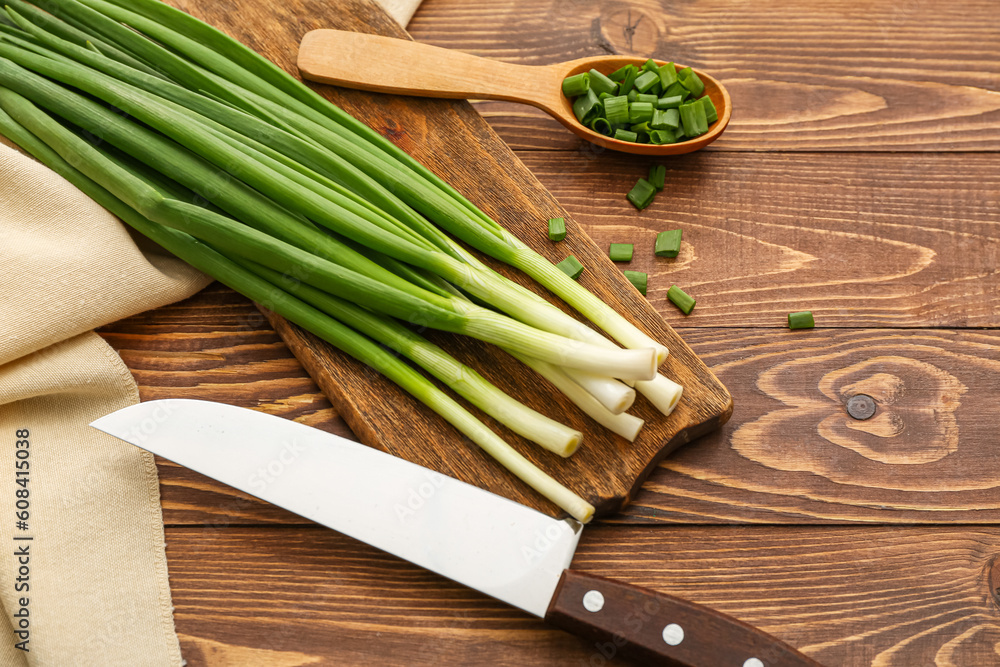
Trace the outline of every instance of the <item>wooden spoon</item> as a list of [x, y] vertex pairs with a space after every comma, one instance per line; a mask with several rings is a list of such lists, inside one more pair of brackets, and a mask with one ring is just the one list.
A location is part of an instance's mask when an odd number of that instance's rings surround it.
[[719, 118], [704, 135], [674, 144], [659, 145], [625, 142], [602, 135], [579, 123], [572, 110], [571, 100], [562, 95], [561, 84], [565, 77], [595, 69], [607, 75], [627, 64], [642, 65], [647, 59], [624, 56], [598, 56], [545, 66], [526, 66], [487, 59], [461, 52], [406, 40], [349, 31], [317, 30], [306, 34], [299, 49], [298, 66], [304, 79], [356, 89], [395, 94], [456, 99], [495, 99], [529, 104], [544, 110], [583, 139], [607, 148], [628, 153], [648, 155], [668, 155], [688, 153], [702, 148], [718, 138], [727, 127], [731, 114], [731, 99], [725, 88], [714, 78], [699, 70], [695, 70], [705, 85], [705, 90], [718, 110]]

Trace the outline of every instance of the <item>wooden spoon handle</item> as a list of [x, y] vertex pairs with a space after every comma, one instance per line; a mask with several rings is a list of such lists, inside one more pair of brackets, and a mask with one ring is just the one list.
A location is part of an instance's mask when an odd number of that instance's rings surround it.
[[608, 661], [616, 655], [635, 660], [637, 664], [676, 667], [822, 667], [817, 662], [777, 639], [734, 618], [700, 605], [665, 594], [573, 570], [565, 570], [545, 618], [548, 623], [589, 640], [597, 651]]
[[298, 66], [304, 78], [323, 83], [364, 90], [405, 95], [457, 99], [495, 99], [522, 102], [553, 111], [561, 95], [561, 71], [553, 67], [516, 65], [487, 59], [461, 52], [406, 40], [348, 31], [330, 30], [316, 30], [306, 34], [300, 47]]

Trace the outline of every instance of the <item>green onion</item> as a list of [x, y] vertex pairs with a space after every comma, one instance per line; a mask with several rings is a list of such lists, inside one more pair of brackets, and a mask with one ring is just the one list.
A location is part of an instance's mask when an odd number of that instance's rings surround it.
[[[674, 109], [663, 110], [655, 109], [649, 126], [653, 129], [675, 129], [677, 125], [677, 122], [670, 122], [676, 118], [679, 119], [679, 116]], [[674, 110], [675, 114], [671, 115], [667, 113]]]
[[666, 88], [661, 95], [661, 98], [666, 98], [680, 96], [682, 100], [686, 98], [692, 93], [687, 89], [678, 81]]
[[601, 117], [597, 117], [590, 121], [590, 129], [604, 136], [611, 136], [613, 132], [611, 123], [605, 118]]
[[607, 120], [612, 126], [627, 123], [629, 119], [629, 104], [626, 96], [607, 97], [604, 101], [605, 116]]
[[650, 126], [649, 121], [644, 121], [641, 123], [637, 123], [630, 126], [629, 129], [630, 131], [643, 134], [648, 134], [651, 130]]
[[578, 279], [584, 270], [584, 266], [572, 254], [558, 263], [556, 267], [574, 280]]
[[683, 96], [678, 95], [667, 97], [662, 97], [658, 99], [655, 105], [657, 109], [663, 110], [670, 109], [674, 109], [680, 106], [683, 101]]
[[654, 109], [652, 103], [636, 102], [629, 106], [629, 122], [634, 124], [637, 123], [641, 123], [652, 119]]
[[613, 138], [617, 140], [629, 142], [636, 142], [638, 137], [637, 133], [630, 131], [621, 129], [617, 129], [614, 134]]
[[[666, 167], [661, 164], [659, 165], [651, 165], [647, 179], [655, 188], [659, 193], [665, 188], [665, 181]], [[659, 236], [657, 239], [657, 244], [659, 241]]]
[[562, 241], [566, 236], [565, 218], [561, 217], [548, 219], [548, 236], [551, 241], [555, 242]]
[[611, 243], [609, 249], [609, 256], [612, 261], [617, 262], [627, 262], [632, 260], [634, 244], [620, 243]]
[[653, 59], [648, 59], [640, 69], [645, 72], [645, 71], [658, 72], [659, 67]]
[[693, 137], [705, 134], [708, 130], [707, 118], [705, 112], [705, 107], [698, 100], [680, 106], [679, 110], [681, 121], [686, 136]]
[[608, 76], [611, 80], [619, 83], [623, 81], [632, 67], [634, 69], [634, 65], [629, 64], [622, 67], [612, 73]]
[[651, 94], [637, 94], [635, 102], [646, 103], [651, 104], [655, 106], [659, 98], [655, 95]]
[[634, 65], [628, 65], [628, 71], [619, 88], [619, 94], [624, 95], [630, 95], [634, 89], [634, 83], [640, 71], [639, 68]]
[[618, 88], [618, 84], [613, 81], [603, 74], [594, 69], [589, 70], [590, 87], [595, 93], [599, 95], [603, 93], [615, 94]]
[[673, 62], [669, 62], [658, 69], [661, 87], [663, 90], [667, 90], [672, 85], [677, 82], [677, 75], [676, 68]]
[[635, 89], [640, 93], [645, 93], [650, 90], [661, 81], [657, 72], [645, 71], [638, 76], [635, 80]]
[[664, 257], [677, 257], [681, 248], [682, 231], [680, 228], [675, 230], [669, 230], [658, 233], [655, 242], [654, 255]]
[[572, 106], [574, 113], [579, 121], [584, 124], [592, 118], [594, 113], [600, 108], [601, 104], [593, 88], [589, 88], [586, 92], [575, 100]]
[[712, 123], [718, 121], [718, 115], [716, 107], [708, 95], [705, 95], [698, 100], [703, 106], [705, 110], [707, 122]]
[[656, 188], [645, 179], [640, 178], [627, 195], [627, 198], [637, 209], [642, 210], [650, 205], [656, 193]]
[[575, 75], [565, 78], [562, 83], [562, 93], [568, 97], [575, 97], [583, 94], [590, 89], [590, 75], [586, 72]]
[[669, 289], [667, 294], [668, 298], [679, 310], [686, 315], [690, 314], [695, 306], [696, 301], [675, 285], [672, 285]]
[[704, 84], [692, 68], [688, 67], [678, 72], [677, 77], [679, 83], [685, 88], [696, 98], [701, 96], [704, 91]]
[[813, 314], [809, 311], [788, 313], [788, 327], [793, 330], [798, 329], [803, 329], [814, 328], [815, 324]]
[[647, 294], [647, 280], [648, 278], [647, 273], [629, 270], [624, 270], [624, 275], [637, 290], [644, 296]]
[[672, 130], [668, 129], [658, 129], [650, 131], [650, 142], [654, 144], [661, 145], [673, 143], [677, 141], [676, 136]]

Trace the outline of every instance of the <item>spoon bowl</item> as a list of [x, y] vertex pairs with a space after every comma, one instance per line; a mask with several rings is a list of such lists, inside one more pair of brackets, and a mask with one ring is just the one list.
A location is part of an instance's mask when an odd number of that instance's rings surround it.
[[[608, 149], [635, 154], [658, 156], [682, 154], [699, 150], [719, 137], [729, 124], [732, 107], [730, 95], [718, 80], [699, 70], [695, 70], [705, 85], [705, 91], [717, 109], [719, 117], [706, 134], [677, 143], [660, 145], [625, 142], [600, 134], [581, 124], [574, 115], [571, 100], [562, 94], [561, 84], [565, 77], [594, 69], [607, 75], [627, 64], [643, 65], [647, 59], [627, 56], [597, 56], [544, 66], [519, 65], [478, 57], [466, 53], [406, 40], [348, 31], [316, 30], [306, 34], [300, 47], [298, 66], [303, 77], [313, 81], [369, 91], [405, 95], [454, 99], [493, 99], [525, 103], [544, 110], [581, 138]], [[660, 66], [666, 61], [653, 60]]]

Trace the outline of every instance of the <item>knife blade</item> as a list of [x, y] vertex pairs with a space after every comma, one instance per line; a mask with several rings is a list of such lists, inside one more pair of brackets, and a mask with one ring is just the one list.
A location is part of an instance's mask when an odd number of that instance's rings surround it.
[[657, 665], [763, 667], [816, 667], [820, 664], [777, 639], [734, 618], [673, 596], [569, 569], [584, 526], [571, 519], [556, 519], [468, 484], [363, 445], [314, 428], [252, 410], [213, 402], [183, 399], [165, 399], [133, 405], [96, 420], [90, 425], [108, 434], [517, 607], [563, 629], [596, 642], [597, 648], [613, 647], [615, 654]]

